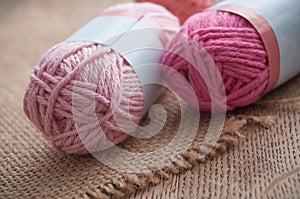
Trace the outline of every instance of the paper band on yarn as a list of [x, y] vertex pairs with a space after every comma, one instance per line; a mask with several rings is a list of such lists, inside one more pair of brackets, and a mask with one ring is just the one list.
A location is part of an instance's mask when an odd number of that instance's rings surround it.
[[[123, 16], [102, 16], [100, 15], [90, 21], [68, 38], [66, 40], [67, 42], [74, 41], [86, 41], [109, 46], [123, 57], [135, 70], [143, 89], [144, 97], [144, 114], [150, 106], [154, 103], [161, 93], [160, 92], [159, 86], [155, 85], [150, 86], [143, 83], [144, 82], [149, 82], [149, 77], [154, 82], [162, 82], [161, 71], [156, 67], [149, 66], [149, 64], [160, 64], [163, 48], [162, 44], [158, 35], [159, 34], [157, 30], [149, 28], [147, 19], [141, 16], [139, 19]], [[142, 69], [138, 67], [145, 65]]]
[[296, 75], [300, 73], [300, 45], [298, 45], [300, 32], [300, 1], [296, 0], [284, 1], [286, 0], [266, 0], [262, 1], [244, 0], [228, 0], [220, 3], [213, 7], [212, 9], [227, 11], [241, 16], [250, 22], [261, 36], [268, 56], [269, 66], [269, 83], [265, 92], [265, 93], [279, 86]]

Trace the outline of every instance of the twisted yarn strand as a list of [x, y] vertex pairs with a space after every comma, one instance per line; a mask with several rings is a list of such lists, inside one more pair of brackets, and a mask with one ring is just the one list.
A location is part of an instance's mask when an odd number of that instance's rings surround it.
[[[31, 75], [29, 84], [27, 88], [23, 103], [24, 112], [32, 122], [52, 143], [56, 149], [69, 153], [82, 154], [102, 150], [110, 147], [114, 144], [120, 143], [127, 138], [127, 134], [133, 131], [140, 120], [142, 116], [144, 105], [144, 98], [142, 89], [140, 85], [139, 80], [133, 68], [128, 64], [124, 58], [109, 47], [99, 44], [88, 42], [63, 42], [47, 50], [42, 57], [40, 62]], [[114, 6], [104, 11], [101, 15], [115, 15], [119, 13], [122, 15], [129, 15], [134, 12], [151, 17], [158, 27], [162, 28], [167, 25], [176, 30], [179, 28], [179, 24], [178, 19], [161, 6], [148, 3], [127, 3]], [[126, 133], [121, 130], [120, 125], [128, 131]], [[118, 123], [115, 117], [116, 113], [118, 116]], [[99, 132], [99, 125], [103, 132]], [[84, 133], [78, 135], [79, 131]], [[135, 125], [127, 121], [132, 121]]]
[[[259, 35], [252, 25], [245, 19], [237, 15], [222, 11], [215, 11], [211, 10], [200, 13], [194, 15], [188, 19], [181, 29], [179, 34], [182, 34], [194, 40], [210, 55], [218, 69], [222, 77], [226, 93], [227, 103], [227, 110], [231, 110], [237, 107], [242, 107], [255, 102], [262, 96], [268, 83], [269, 73], [267, 54], [262, 41]], [[174, 68], [182, 74], [191, 84], [194, 89], [197, 96], [199, 105], [202, 110], [211, 111], [211, 99], [205, 82], [201, 76], [193, 66], [181, 58], [170, 53], [166, 53], [163, 60], [164, 64]], [[183, 49], [182, 45], [182, 41], [174, 39], [169, 45], [171, 49], [184, 50], [186, 54], [191, 54], [188, 47]], [[200, 60], [204, 58], [199, 55], [196, 59]], [[209, 81], [214, 81], [213, 76]], [[169, 79], [167, 81], [173, 81]], [[182, 96], [186, 98], [188, 96]]]

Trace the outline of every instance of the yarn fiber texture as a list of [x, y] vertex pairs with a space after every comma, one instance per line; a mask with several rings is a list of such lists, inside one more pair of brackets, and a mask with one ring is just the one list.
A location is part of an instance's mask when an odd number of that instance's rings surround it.
[[[197, 43], [210, 55], [218, 69], [222, 78], [226, 94], [226, 106], [227, 110], [231, 110], [237, 107], [242, 107], [255, 102], [263, 95], [268, 83], [269, 77], [269, 70], [267, 54], [262, 41], [258, 33], [252, 25], [245, 19], [237, 15], [222, 11], [209, 10], [194, 15], [187, 20], [181, 29], [179, 34], [191, 39]], [[166, 53], [163, 60], [164, 64], [174, 68], [186, 78], [192, 86], [197, 96], [200, 110], [211, 111], [211, 99], [205, 82], [201, 76], [192, 65], [182, 58], [171, 53]], [[175, 39], [168, 44], [170, 49], [181, 51], [185, 51], [185, 54], [193, 54], [188, 48], [184, 48], [181, 40]], [[200, 64], [202, 56], [195, 57]], [[211, 76], [209, 81], [215, 81]], [[169, 77], [167, 81], [173, 81]], [[206, 66], [208, 70], [210, 65]], [[189, 99], [183, 95], [183, 98]]]
[[189, 17], [194, 14], [202, 11], [207, 8], [212, 6], [214, 4], [214, 0], [136, 0], [136, 2], [150, 2], [154, 3], [159, 4], [166, 7], [169, 10], [176, 16], [178, 17], [181, 23], [184, 23], [188, 17]]
[[[137, 125], [142, 117], [144, 96], [137, 76], [133, 68], [128, 64], [124, 58], [109, 47], [99, 44], [88, 42], [62, 42], [47, 50], [43, 55], [39, 64], [34, 69], [30, 77], [30, 82], [27, 88], [23, 103], [24, 112], [30, 120], [51, 142], [55, 148], [66, 153], [79, 154], [84, 154], [105, 149], [111, 146], [110, 142], [117, 144], [125, 140], [128, 135], [120, 129], [114, 117], [114, 113], [118, 113], [123, 127], [130, 131], [134, 131], [136, 126], [125, 122], [122, 124], [122, 118], [126, 121], [129, 119]], [[152, 18], [158, 28], [169, 27], [175, 30], [179, 30], [179, 23], [177, 18], [161, 6], [149, 3], [126, 3], [111, 7], [99, 14], [102, 15], [126, 15], [131, 16], [133, 12], [138, 17], [144, 15]], [[74, 121], [74, 112], [81, 125], [79, 130], [85, 132], [79, 137], [76, 121]], [[104, 135], [99, 139], [99, 130], [95, 127], [100, 125]], [[76, 95], [76, 104], [74, 104], [74, 95]], [[75, 85], [81, 89], [74, 89]], [[91, 151], [87, 150], [86, 145]], [[90, 103], [92, 97], [93, 103]]]

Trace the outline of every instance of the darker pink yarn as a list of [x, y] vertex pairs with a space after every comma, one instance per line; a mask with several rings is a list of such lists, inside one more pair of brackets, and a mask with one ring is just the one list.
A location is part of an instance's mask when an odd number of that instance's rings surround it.
[[[267, 56], [263, 43], [259, 35], [252, 25], [245, 19], [237, 15], [222, 11], [208, 11], [201, 13], [195, 14], [187, 20], [181, 29], [180, 34], [187, 36], [197, 42], [211, 57], [214, 61], [222, 77], [226, 93], [227, 103], [227, 110], [231, 110], [237, 107], [242, 107], [255, 102], [262, 96], [268, 83], [269, 75]], [[211, 100], [205, 82], [198, 72], [193, 67], [180, 57], [172, 55], [172, 53], [166, 53], [164, 57], [164, 64], [172, 67], [185, 76], [192, 86], [196, 93], [201, 110], [211, 111]], [[184, 50], [186, 54], [191, 54], [194, 52], [189, 52], [189, 48], [185, 48], [181, 45], [182, 41], [175, 39], [170, 44], [170, 49], [175, 48], [179, 51]], [[199, 55], [195, 58], [199, 60], [203, 58]], [[187, 96], [182, 96], [188, 100]], [[168, 81], [173, 81], [169, 79]]]
[[[40, 62], [31, 75], [31, 80], [25, 94], [23, 107], [27, 116], [31, 121], [52, 143], [57, 149], [68, 153], [81, 154], [88, 153], [86, 146], [93, 151], [97, 151], [105, 149], [112, 145], [108, 141], [117, 144], [124, 140], [128, 135], [120, 129], [114, 117], [114, 113], [118, 113], [123, 128], [132, 131], [137, 127], [125, 122], [129, 119], [137, 125], [142, 116], [144, 96], [139, 80], [132, 67], [117, 53], [110, 48], [103, 45], [87, 42], [62, 42], [45, 52]], [[178, 19], [161, 6], [149, 3], [127, 3], [112, 7], [104, 11], [101, 15], [107, 15], [119, 13], [122, 15], [130, 15], [134, 13], [151, 17], [157, 25], [156, 29], [168, 26], [176, 30], [179, 29], [179, 24]], [[94, 112], [97, 118], [94, 122], [83, 125], [82, 129], [85, 133], [79, 137], [76, 123], [74, 120], [74, 110], [80, 117], [79, 123], [83, 123], [92, 118]], [[98, 140], [99, 132], [95, 126], [101, 126], [105, 136]], [[94, 99], [94, 109], [89, 101], [92, 95]], [[76, 104], [73, 104], [74, 100], [74, 91], [78, 99]], [[74, 88], [75, 85], [80, 88], [78, 92]]]

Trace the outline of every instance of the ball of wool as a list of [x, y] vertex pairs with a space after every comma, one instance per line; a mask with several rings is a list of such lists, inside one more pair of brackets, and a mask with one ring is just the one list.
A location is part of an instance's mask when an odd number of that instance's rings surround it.
[[214, 0], [135, 0], [138, 2], [150, 2], [154, 3], [159, 4], [166, 7], [169, 10], [176, 16], [178, 17], [181, 23], [184, 23], [187, 18], [196, 13], [200, 12], [214, 4]]
[[[122, 124], [122, 118], [133, 121], [137, 125], [142, 116], [144, 96], [137, 76], [134, 70], [126, 61], [122, 56], [109, 47], [99, 44], [88, 42], [63, 42], [56, 45], [44, 53], [39, 64], [34, 68], [23, 102], [24, 111], [33, 124], [51, 141], [55, 148], [66, 153], [79, 154], [102, 150], [112, 146], [111, 142], [116, 144], [126, 139], [128, 132], [123, 132], [115, 120], [114, 115], [117, 111]], [[104, 11], [99, 15], [126, 15], [130, 16], [134, 13], [151, 17], [156, 24], [158, 28], [170, 27], [178, 31], [179, 27], [179, 23], [177, 18], [161, 6], [149, 3], [126, 3], [111, 7]], [[90, 120], [95, 115], [94, 122], [83, 125], [80, 131], [84, 133], [79, 136], [74, 111], [76, 112], [78, 121], [83, 123]], [[101, 127], [105, 136], [102, 136], [99, 140], [99, 128], [96, 128], [97, 125]], [[128, 130], [134, 130], [136, 126], [130, 126], [126, 127], [126, 121], [123, 125]], [[89, 103], [92, 96], [94, 107]], [[75, 92], [77, 103], [74, 102], [74, 94]], [[75, 86], [80, 89], [75, 90]]]
[[[269, 77], [269, 70], [267, 54], [264, 47], [262, 40], [255, 28], [245, 19], [235, 14], [222, 11], [209, 10], [194, 15], [188, 19], [181, 29], [179, 34], [191, 39], [201, 46], [213, 60], [221, 75], [226, 93], [227, 110], [231, 110], [237, 107], [242, 107], [255, 102], [263, 95], [268, 83]], [[203, 78], [192, 65], [178, 56], [171, 53], [165, 53], [163, 60], [164, 64], [169, 66], [175, 69], [183, 75], [189, 82], [193, 88], [197, 96], [200, 110], [211, 111], [211, 101], [210, 94]], [[185, 51], [185, 54], [193, 54], [189, 48], [182, 45], [183, 41], [175, 39], [170, 42], [170, 49], [174, 48], [178, 51]], [[194, 56], [198, 63], [201, 63], [202, 56]], [[209, 70], [210, 64], [204, 66]], [[212, 79], [209, 81], [214, 81], [212, 77], [206, 77]], [[173, 81], [169, 77], [167, 81]], [[189, 99], [183, 95], [183, 98]]]

